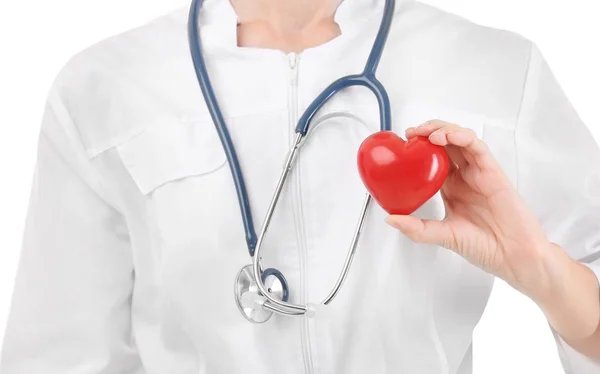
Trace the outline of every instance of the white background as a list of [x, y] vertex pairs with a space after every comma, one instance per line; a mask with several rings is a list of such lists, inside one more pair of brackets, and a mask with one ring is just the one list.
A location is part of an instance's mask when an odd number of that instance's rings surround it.
[[[16, 268], [34, 164], [37, 138], [46, 93], [57, 72], [71, 56], [95, 42], [149, 20], [187, 2], [183, 0], [43, 0], [15, 1], [1, 0], [0, 6], [0, 155], [0, 337], [4, 330]], [[600, 87], [600, 24], [597, 20], [598, 2], [593, 0], [427, 0], [427, 2], [486, 25], [515, 31], [535, 41], [546, 57], [563, 87], [596, 138], [600, 140], [600, 125], [597, 109], [600, 96], [596, 90]], [[534, 304], [499, 281], [484, 316], [475, 333], [474, 373], [479, 374], [564, 373], [560, 365], [553, 340], [543, 316]]]

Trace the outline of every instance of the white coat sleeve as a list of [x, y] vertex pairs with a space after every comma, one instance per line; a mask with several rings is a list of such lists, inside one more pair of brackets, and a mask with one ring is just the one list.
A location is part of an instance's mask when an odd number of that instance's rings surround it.
[[55, 90], [51, 90], [42, 122], [35, 172], [25, 227], [22, 249], [0, 365], [0, 374], [142, 374], [140, 362], [133, 344], [130, 313], [133, 278], [132, 256], [123, 216], [108, 201], [100, 179], [84, 150], [76, 129]]
[[[600, 151], [591, 133], [579, 117], [557, 82], [550, 69], [537, 47], [533, 46], [522, 102], [515, 133], [515, 141], [518, 167], [517, 188], [529, 205], [535, 212], [550, 240], [564, 248], [570, 256], [591, 268], [600, 279]], [[600, 363], [588, 359], [568, 346], [560, 337], [556, 336], [563, 364], [569, 374], [600, 374]]]

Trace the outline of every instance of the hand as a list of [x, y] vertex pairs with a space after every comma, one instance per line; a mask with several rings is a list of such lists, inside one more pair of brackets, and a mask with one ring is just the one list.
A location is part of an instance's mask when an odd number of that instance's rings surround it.
[[530, 296], [546, 287], [544, 282], [549, 281], [548, 267], [553, 267], [548, 256], [562, 250], [550, 243], [533, 213], [528, 208], [519, 194], [488, 149], [473, 131], [451, 123], [435, 120], [406, 131], [406, 137], [427, 136], [433, 144], [445, 146], [451, 161], [450, 172], [441, 190], [446, 210], [446, 216], [443, 221], [424, 220], [411, 216], [389, 215], [387, 222], [398, 229], [415, 242], [439, 245], [454, 251], [476, 266], [503, 279], [519, 290]]

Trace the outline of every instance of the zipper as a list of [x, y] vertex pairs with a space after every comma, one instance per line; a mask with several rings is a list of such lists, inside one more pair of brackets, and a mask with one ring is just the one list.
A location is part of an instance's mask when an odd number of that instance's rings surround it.
[[[291, 193], [293, 200], [293, 209], [295, 226], [299, 255], [300, 285], [299, 295], [300, 303], [305, 304], [308, 299], [306, 261], [307, 263], [307, 256], [305, 230], [303, 222], [302, 199], [300, 180], [300, 158], [297, 156], [293, 170], [293, 181]], [[288, 98], [289, 120], [290, 124], [289, 131], [289, 135], [290, 147], [295, 138], [295, 129], [299, 118], [298, 109], [298, 65], [299, 55], [294, 52], [287, 54], [288, 60]], [[301, 324], [300, 329], [302, 352], [305, 369], [306, 374], [314, 374], [310, 336], [309, 321], [307, 317], [301, 317]]]

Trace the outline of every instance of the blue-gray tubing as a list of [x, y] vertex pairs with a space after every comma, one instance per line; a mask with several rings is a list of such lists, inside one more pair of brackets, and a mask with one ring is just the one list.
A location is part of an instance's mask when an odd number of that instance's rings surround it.
[[304, 135], [308, 132], [309, 126], [316, 113], [337, 93], [343, 89], [352, 86], [363, 86], [369, 88], [376, 97], [379, 105], [380, 123], [380, 131], [391, 131], [391, 107], [388, 95], [382, 84], [376, 79], [375, 74], [384, 49], [392, 22], [395, 6], [395, 0], [386, 0], [384, 7], [383, 17], [375, 40], [365, 66], [364, 71], [360, 74], [343, 77], [335, 81], [329, 86], [318, 96], [312, 102], [300, 118], [295, 131]]
[[191, 55], [198, 80], [201, 89], [207, 106], [225, 152], [232, 174], [236, 190], [245, 232], [246, 240], [250, 256], [254, 256], [257, 238], [252, 217], [250, 205], [246, 188], [238, 158], [224, 119], [213, 90], [202, 53], [201, 39], [199, 28], [199, 14], [204, 0], [193, 0], [190, 9], [188, 25], [188, 35]]

